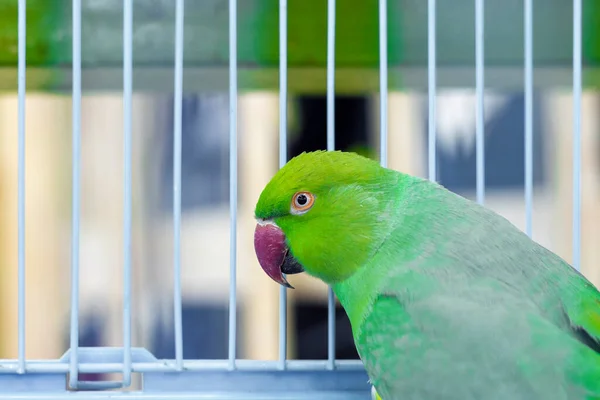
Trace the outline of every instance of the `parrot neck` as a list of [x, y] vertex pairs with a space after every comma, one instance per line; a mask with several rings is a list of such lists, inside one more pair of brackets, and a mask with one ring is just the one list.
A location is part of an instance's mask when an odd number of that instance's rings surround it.
[[378, 274], [368, 274], [369, 268], [361, 268], [349, 278], [341, 282], [331, 285], [332, 289], [349, 318], [354, 338], [358, 338], [360, 334], [360, 329], [365, 318], [371, 308], [377, 292], [367, 290], [364, 288], [378, 287], [380, 280]]
[[392, 275], [401, 274], [403, 270], [414, 267], [423, 259], [423, 255], [441, 250], [433, 244], [437, 238], [432, 236], [431, 230], [438, 226], [435, 221], [448, 217], [448, 213], [442, 200], [449, 194], [438, 185], [422, 179], [414, 179], [410, 185], [403, 189], [403, 195], [396, 208], [402, 210], [401, 215], [395, 215], [391, 226], [383, 242], [373, 256], [363, 265], [356, 269], [352, 275], [345, 280], [332, 284], [332, 288], [346, 312], [351, 323], [354, 338], [359, 337], [364, 320], [371, 311], [374, 302], [381, 293], [382, 288], [387, 285]]
[[[402, 242], [410, 249], [412, 244], [408, 238], [401, 234], [395, 237], [394, 233], [403, 229], [400, 225], [402, 220], [398, 220], [397, 224], [393, 226], [387, 240], [366, 264], [357, 269], [351, 276], [344, 280], [331, 285], [332, 289], [346, 312], [351, 323], [354, 338], [359, 337], [363, 321], [370, 312], [376, 297], [380, 294], [379, 290], [389, 279], [389, 271], [396, 265], [402, 265], [412, 253], [397, 245], [399, 237], [403, 238]], [[390, 246], [395, 248], [395, 257], [388, 257], [393, 253], [388, 250]]]

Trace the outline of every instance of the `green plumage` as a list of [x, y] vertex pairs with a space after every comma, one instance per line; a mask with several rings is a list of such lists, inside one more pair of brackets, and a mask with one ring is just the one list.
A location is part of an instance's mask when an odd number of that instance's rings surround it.
[[[263, 191], [256, 207], [256, 218], [273, 220], [285, 233], [290, 251], [308, 273], [330, 284], [350, 318], [356, 347], [374, 386], [383, 400], [418, 399], [488, 399], [492, 400], [570, 399], [600, 399], [600, 294], [591, 283], [559, 257], [533, 241], [501, 216], [432, 182], [380, 167], [376, 162], [350, 153], [336, 152], [313, 152], [298, 156], [281, 169]], [[299, 190], [312, 192], [316, 197], [314, 207], [303, 215], [290, 215], [290, 199]]]

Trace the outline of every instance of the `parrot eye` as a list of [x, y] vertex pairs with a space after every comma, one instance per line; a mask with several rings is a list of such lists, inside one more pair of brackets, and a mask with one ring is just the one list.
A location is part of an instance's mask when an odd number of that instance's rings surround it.
[[308, 192], [297, 192], [293, 197], [291, 208], [291, 213], [296, 215], [305, 213], [313, 206], [315, 198], [314, 195]]

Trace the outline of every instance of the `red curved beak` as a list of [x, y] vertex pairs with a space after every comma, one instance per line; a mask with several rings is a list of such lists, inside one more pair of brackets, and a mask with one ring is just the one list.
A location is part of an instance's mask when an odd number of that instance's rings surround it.
[[293, 288], [288, 282], [282, 272], [282, 267], [289, 249], [286, 243], [286, 239], [285, 235], [281, 229], [275, 225], [270, 223], [264, 224], [256, 224], [254, 236], [254, 246], [258, 261], [261, 267], [270, 278], [276, 282], [288, 288]]

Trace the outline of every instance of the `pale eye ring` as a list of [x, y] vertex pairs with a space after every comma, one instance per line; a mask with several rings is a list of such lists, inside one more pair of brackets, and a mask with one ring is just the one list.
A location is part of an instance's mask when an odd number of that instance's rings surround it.
[[302, 191], [294, 194], [292, 201], [291, 208], [291, 212], [294, 214], [302, 214], [308, 211], [314, 205], [315, 197], [311, 192]]

